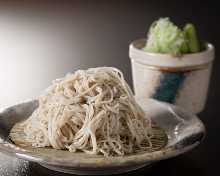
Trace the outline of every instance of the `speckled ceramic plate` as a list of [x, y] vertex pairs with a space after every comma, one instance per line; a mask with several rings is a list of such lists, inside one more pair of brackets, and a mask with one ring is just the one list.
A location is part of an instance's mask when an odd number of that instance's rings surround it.
[[92, 155], [81, 153], [71, 153], [67, 151], [59, 150], [48, 148], [35, 149], [31, 148], [23, 148], [14, 144], [8, 138], [10, 131], [14, 125], [14, 124], [27, 118], [34, 110], [38, 106], [38, 102], [35, 100], [19, 104], [5, 109], [0, 112], [0, 151], [6, 154], [27, 160], [35, 162], [50, 169], [67, 173], [92, 175], [121, 173], [129, 171], [149, 165], [157, 161], [173, 157], [186, 152], [198, 145], [203, 139], [205, 135], [205, 128], [201, 121], [195, 116], [187, 112], [176, 106], [154, 100], [142, 100], [138, 99], [139, 103], [146, 113], [146, 115], [152, 118], [165, 132], [168, 137], [167, 144], [161, 150], [150, 153], [145, 152], [121, 157], [116, 157], [106, 158], [100, 155]]

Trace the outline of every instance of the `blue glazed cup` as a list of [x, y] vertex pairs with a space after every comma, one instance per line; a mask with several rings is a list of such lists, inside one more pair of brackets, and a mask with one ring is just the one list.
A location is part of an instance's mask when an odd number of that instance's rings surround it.
[[181, 56], [174, 56], [170, 54], [163, 54], [151, 53], [147, 52], [142, 49], [145, 45], [146, 41], [145, 39], [140, 39], [131, 43], [129, 49], [129, 56], [131, 60], [132, 69], [133, 85], [135, 94], [137, 98], [144, 97], [149, 98], [153, 98], [158, 100], [167, 102], [175, 104], [181, 106], [187, 110], [191, 112], [196, 114], [202, 111], [204, 108], [207, 96], [207, 95], [214, 56], [214, 46], [211, 44], [207, 44], [206, 50], [197, 53], [189, 54], [185, 54]]

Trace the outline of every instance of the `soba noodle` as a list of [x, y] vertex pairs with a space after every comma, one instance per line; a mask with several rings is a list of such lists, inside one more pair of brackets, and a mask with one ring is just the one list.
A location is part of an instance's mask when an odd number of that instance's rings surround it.
[[87, 70], [79, 70], [72, 74], [68, 74], [64, 78], [55, 80], [52, 85], [46, 90], [44, 94], [39, 97], [39, 106], [27, 120], [23, 123], [25, 138], [35, 147], [42, 147], [51, 146], [56, 149], [66, 149], [71, 152], [82, 151], [91, 154], [102, 154], [106, 156], [116, 156], [128, 154], [140, 151], [153, 151], [152, 141], [153, 137], [151, 122], [150, 118], [147, 118], [142, 110], [137, 104], [129, 87], [124, 78], [122, 73], [118, 69], [110, 67], [100, 67], [98, 68], [91, 68]]

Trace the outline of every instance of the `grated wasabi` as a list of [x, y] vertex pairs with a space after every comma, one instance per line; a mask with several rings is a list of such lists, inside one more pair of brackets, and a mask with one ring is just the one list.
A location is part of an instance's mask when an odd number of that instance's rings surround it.
[[192, 53], [199, 52], [200, 50], [200, 45], [198, 40], [196, 31], [194, 25], [190, 24], [186, 24], [183, 30], [170, 21], [169, 18], [160, 18], [160, 19], [154, 22], [153, 23], [150, 28], [148, 34], [146, 45], [143, 49], [144, 50], [148, 52], [157, 53], [169, 53], [175, 55], [179, 55], [187, 53]]

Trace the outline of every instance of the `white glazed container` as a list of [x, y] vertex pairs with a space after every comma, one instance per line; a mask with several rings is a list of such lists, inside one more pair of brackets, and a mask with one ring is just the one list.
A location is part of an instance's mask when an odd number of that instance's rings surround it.
[[178, 105], [193, 113], [197, 114], [203, 110], [205, 105], [209, 84], [210, 76], [212, 68], [212, 63], [214, 59], [214, 48], [212, 44], [208, 44], [206, 50], [198, 53], [189, 54], [185, 54], [179, 57], [175, 57], [169, 54], [163, 54], [151, 53], [141, 50], [145, 45], [146, 41], [145, 39], [141, 39], [135, 41], [130, 44], [129, 51], [129, 56], [131, 60], [132, 68], [133, 85], [135, 94], [137, 98], [144, 97], [149, 98], [153, 98]]

